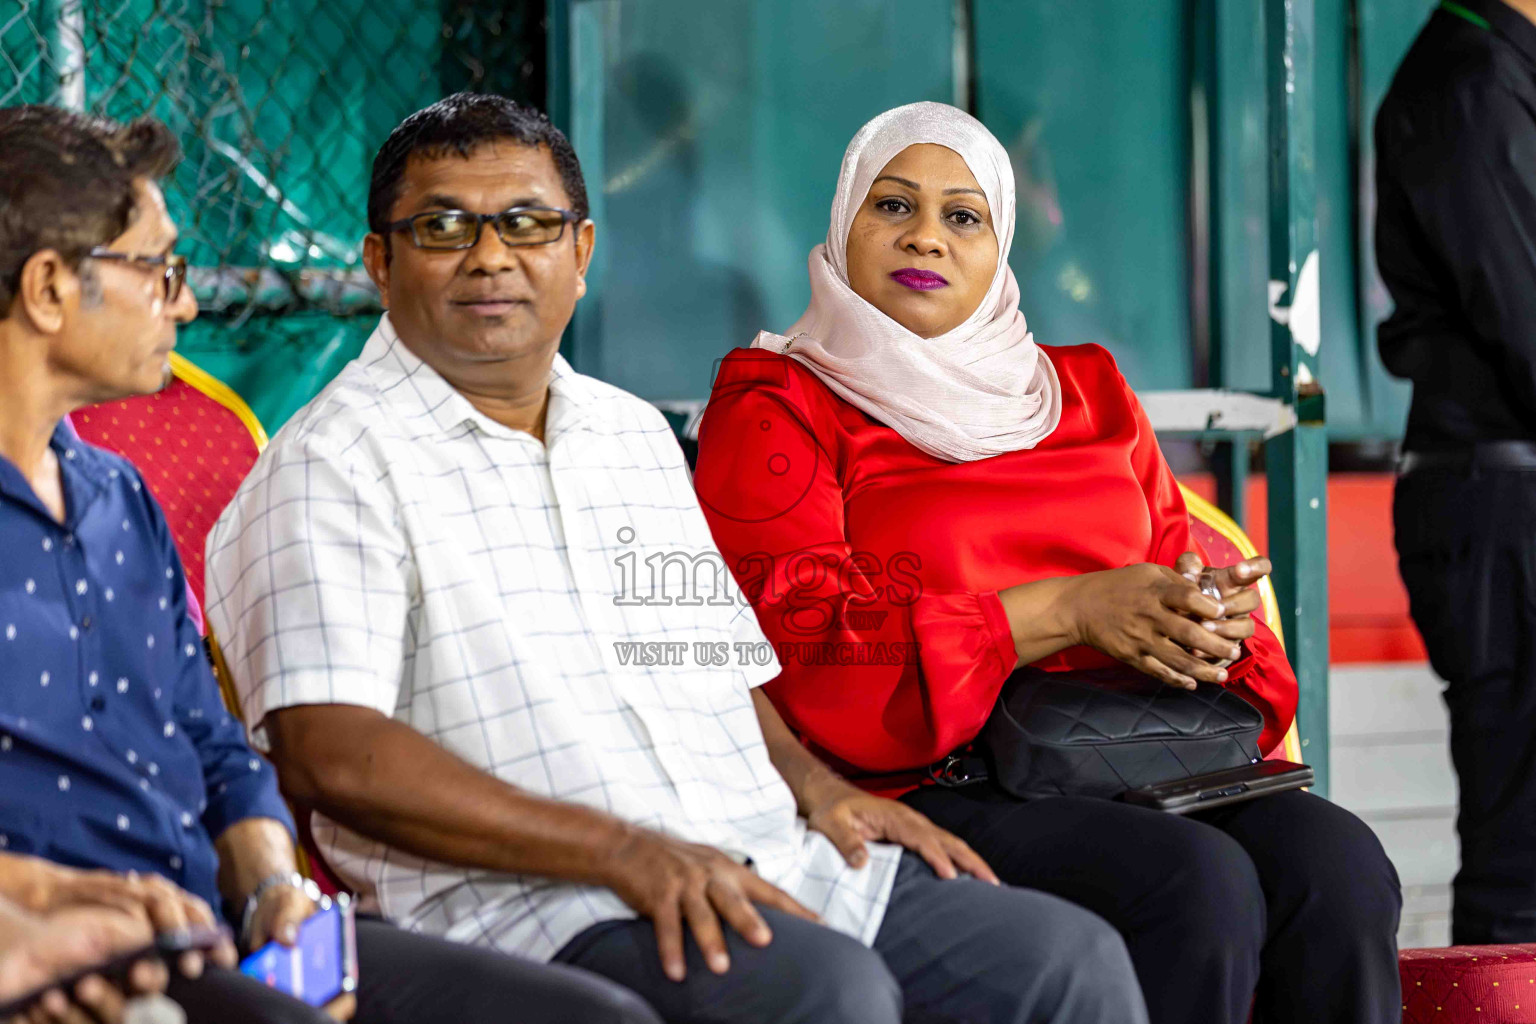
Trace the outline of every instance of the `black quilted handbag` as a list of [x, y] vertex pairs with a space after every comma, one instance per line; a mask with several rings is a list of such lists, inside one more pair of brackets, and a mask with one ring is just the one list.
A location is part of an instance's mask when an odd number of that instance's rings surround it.
[[1264, 723], [1259, 711], [1238, 695], [1216, 685], [1203, 685], [1192, 691], [1169, 686], [1127, 667], [1061, 672], [1022, 668], [1009, 678], [980, 738], [990, 777], [1004, 790], [1018, 797], [1069, 795], [1115, 798], [1132, 789], [1247, 765], [1260, 759], [1257, 742]]

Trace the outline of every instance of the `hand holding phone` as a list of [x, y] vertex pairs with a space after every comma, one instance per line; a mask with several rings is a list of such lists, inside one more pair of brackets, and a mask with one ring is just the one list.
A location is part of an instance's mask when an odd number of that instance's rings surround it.
[[[1262, 598], [1255, 585], [1271, 572], [1269, 559], [1261, 557], [1248, 558], [1227, 567], [1206, 566], [1199, 553], [1191, 551], [1180, 556], [1175, 562], [1174, 570], [1195, 585], [1201, 594], [1218, 603], [1223, 609], [1222, 618], [1202, 621], [1205, 627], [1223, 638], [1240, 645], [1255, 631], [1251, 616], [1262, 607]], [[1203, 652], [1190, 651], [1218, 668], [1229, 668], [1236, 659], [1219, 657]]]
[[300, 925], [293, 946], [272, 940], [241, 961], [240, 972], [314, 1006], [323, 1007], [340, 997], [355, 992], [357, 983], [357, 962], [355, 928], [351, 900], [343, 894], [334, 899], [322, 897], [319, 910]]
[[[1204, 567], [1199, 574], [1196, 584], [1203, 595], [1211, 598], [1221, 604], [1225, 604], [1225, 597], [1221, 588], [1216, 581], [1215, 572], [1211, 567]], [[1231, 658], [1220, 658], [1212, 662], [1217, 668], [1226, 668], [1231, 666], [1235, 660]]]

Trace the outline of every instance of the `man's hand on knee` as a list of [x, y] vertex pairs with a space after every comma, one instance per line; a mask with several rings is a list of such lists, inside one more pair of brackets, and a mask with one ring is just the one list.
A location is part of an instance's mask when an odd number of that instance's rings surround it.
[[691, 932], [712, 972], [725, 974], [730, 964], [721, 918], [751, 944], [762, 948], [772, 941], [772, 931], [753, 905], [760, 904], [816, 922], [816, 915], [787, 894], [715, 848], [681, 841], [646, 829], [630, 828], [608, 858], [607, 884], [631, 907], [654, 923], [662, 966], [668, 977], [680, 983], [686, 977], [684, 921]]

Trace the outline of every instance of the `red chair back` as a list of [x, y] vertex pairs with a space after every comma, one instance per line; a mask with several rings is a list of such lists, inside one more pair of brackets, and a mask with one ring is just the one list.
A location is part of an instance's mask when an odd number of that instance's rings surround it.
[[174, 352], [171, 357], [173, 381], [158, 393], [90, 407], [73, 413], [71, 420], [79, 436], [88, 443], [116, 452], [134, 463], [164, 511], [197, 604], [204, 600], [204, 554], [207, 535], [251, 468], [268, 437], [247, 405], [228, 387]]

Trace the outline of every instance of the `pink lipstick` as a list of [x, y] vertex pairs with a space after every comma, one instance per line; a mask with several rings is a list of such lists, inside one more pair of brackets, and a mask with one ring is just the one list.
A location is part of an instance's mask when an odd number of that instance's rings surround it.
[[948, 286], [948, 281], [941, 275], [936, 272], [911, 268], [905, 268], [892, 273], [888, 276], [897, 283], [914, 290], [926, 291]]

